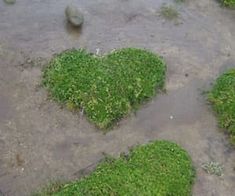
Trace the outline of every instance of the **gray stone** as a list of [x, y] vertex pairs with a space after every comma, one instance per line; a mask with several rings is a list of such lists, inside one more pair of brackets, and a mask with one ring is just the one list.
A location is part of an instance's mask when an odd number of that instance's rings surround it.
[[4, 0], [4, 2], [8, 4], [12, 4], [16, 3], [16, 0]]
[[68, 5], [70, 6], [67, 6], [65, 10], [65, 14], [66, 16], [68, 21], [73, 25], [78, 27], [82, 25], [84, 21], [84, 18], [82, 13], [74, 6]]

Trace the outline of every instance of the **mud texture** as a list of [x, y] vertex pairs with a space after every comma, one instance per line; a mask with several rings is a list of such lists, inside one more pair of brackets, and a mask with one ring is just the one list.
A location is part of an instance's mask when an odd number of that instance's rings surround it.
[[[164, 0], [73, 0], [68, 1], [60, 0], [42, 1], [22, 0], [11, 6], [7, 6], [4, 2], [0, 0], [0, 192], [8, 196], [25, 196], [55, 180], [70, 180], [78, 178], [82, 175], [87, 174], [106, 153], [116, 156], [121, 152], [127, 151], [129, 147], [157, 139], [165, 139], [174, 141], [183, 146], [191, 155], [197, 171], [197, 177], [193, 190], [193, 195], [202, 196], [232, 196], [235, 192], [235, 150], [230, 146], [225, 134], [217, 127], [215, 117], [204, 97], [203, 92], [209, 89], [211, 84], [221, 72], [235, 65], [235, 11], [221, 8], [216, 1], [208, 0], [187, 1], [186, 3], [176, 5], [180, 13], [177, 23], [167, 21], [158, 14]], [[79, 48], [85, 48], [92, 52], [99, 51], [103, 54], [115, 48], [130, 47], [137, 47], [146, 48], [160, 54], [166, 59], [168, 66], [166, 89], [167, 93], [159, 96], [145, 105], [136, 113], [121, 121], [117, 127], [105, 135], [87, 122], [84, 116], [67, 111], [54, 102], [48, 99], [47, 93], [40, 85], [43, 66], [54, 54], [72, 47]], [[80, 32], [68, 25], [64, 16], [64, 8], [70, 3], [75, 4], [83, 12], [86, 19], [83, 28]], [[219, 177], [207, 174], [201, 167], [202, 164], [210, 161], [218, 162], [224, 166], [223, 176]]]

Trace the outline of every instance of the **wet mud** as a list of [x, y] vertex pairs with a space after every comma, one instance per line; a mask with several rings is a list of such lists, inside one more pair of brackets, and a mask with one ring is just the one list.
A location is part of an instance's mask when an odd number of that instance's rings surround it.
[[[171, 1], [155, 0], [75, 0], [65, 1], [61, 0], [41, 1], [22, 0], [17, 2], [13, 5], [7, 5], [0, 1], [0, 169], [0, 193], [11, 196], [25, 196], [55, 180], [70, 180], [78, 178], [86, 174], [107, 154], [115, 156], [122, 152], [127, 152], [129, 147], [157, 139], [163, 139], [175, 141], [182, 146], [190, 153], [197, 171], [197, 176], [192, 195], [203, 196], [232, 196], [235, 191], [235, 150], [229, 143], [225, 134], [217, 126], [215, 115], [208, 104], [204, 95], [218, 75], [227, 69], [235, 66], [235, 11], [221, 8], [216, 1], [208, 0], [187, 1], [182, 4], [175, 4]], [[54, 54], [70, 48], [85, 48], [91, 52], [96, 52], [97, 48], [102, 55], [114, 49], [123, 47], [137, 47], [146, 48], [163, 56], [168, 65], [166, 85], [166, 93], [162, 93], [141, 107], [137, 112], [122, 120], [111, 132], [104, 134], [86, 121], [84, 116], [67, 111], [54, 102], [48, 99], [47, 92], [40, 86], [43, 66]], [[85, 21], [81, 30], [75, 29], [66, 23], [64, 12], [65, 6], [70, 3], [76, 4], [84, 13]], [[177, 23], [166, 20], [158, 14], [163, 3], [169, 3], [174, 5], [180, 14]], [[201, 167], [202, 163], [214, 161], [225, 166], [221, 177], [207, 174]]]

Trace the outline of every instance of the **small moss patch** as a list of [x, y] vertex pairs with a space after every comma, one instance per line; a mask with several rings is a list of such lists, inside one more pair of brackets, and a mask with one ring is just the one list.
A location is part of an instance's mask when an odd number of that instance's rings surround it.
[[228, 7], [234, 8], [235, 6], [235, 0], [222, 0], [223, 4], [224, 5]]
[[16, 2], [16, 0], [5, 0], [3, 1], [7, 4], [15, 4]]
[[209, 94], [208, 97], [209, 101], [211, 102], [214, 109], [217, 114], [219, 122], [219, 125], [223, 128], [225, 128], [230, 136], [232, 143], [234, 143], [235, 145], [235, 69], [231, 69], [218, 78], [213, 88]]
[[179, 15], [179, 13], [177, 9], [172, 5], [164, 5], [166, 4], [162, 5], [160, 11], [160, 15], [164, 18], [168, 20], [174, 20], [178, 19]]
[[209, 162], [202, 164], [202, 168], [209, 174], [213, 174], [218, 176], [222, 176], [223, 170], [223, 166], [217, 162], [216, 162], [210, 161], [212, 162]]
[[64, 52], [58, 55], [50, 62], [48, 68], [44, 71], [43, 82], [44, 84], [54, 98], [58, 101], [66, 105], [71, 109], [76, 108], [83, 109], [89, 120], [94, 123], [100, 128], [107, 128], [113, 125], [118, 120], [129, 113], [132, 110], [137, 108], [141, 103], [155, 95], [158, 89], [162, 89], [164, 85], [166, 65], [161, 58], [151, 52], [142, 49], [124, 48], [113, 52], [103, 57], [98, 57], [88, 53], [84, 50], [73, 50]]
[[95, 171], [88, 176], [83, 178], [79, 181], [73, 182], [60, 186], [56, 186], [56, 191], [50, 191], [54, 188], [52, 186], [50, 190], [37, 195], [49, 196], [47, 195], [60, 196], [69, 196], [74, 195], [78, 196], [89, 195], [103, 196], [118, 195], [150, 195], [148, 196], [157, 195], [161, 196], [168, 195], [173, 195], [186, 196], [190, 195], [193, 182], [195, 175], [191, 160], [187, 152], [177, 145], [167, 141], [158, 141], [134, 148], [128, 155], [122, 156], [117, 159], [108, 158], [108, 159], [98, 165]]
[[173, 0], [177, 3], [184, 3], [188, 0]]

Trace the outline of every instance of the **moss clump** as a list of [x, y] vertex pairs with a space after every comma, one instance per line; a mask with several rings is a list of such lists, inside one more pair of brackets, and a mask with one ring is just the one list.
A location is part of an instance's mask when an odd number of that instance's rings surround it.
[[225, 128], [230, 136], [232, 143], [234, 143], [235, 145], [235, 69], [232, 69], [220, 76], [217, 80], [213, 88], [209, 94], [208, 97], [209, 101], [211, 102], [214, 109], [217, 114], [219, 122], [219, 125], [223, 128]]
[[174, 6], [170, 5], [164, 5], [166, 4], [162, 5], [160, 11], [160, 15], [164, 18], [168, 20], [174, 20], [178, 19], [179, 15], [179, 12], [178, 11]]
[[58, 196], [69, 196], [74, 195], [78, 196], [89, 195], [93, 196], [126, 195], [150, 195], [148, 196], [157, 195], [161, 196], [168, 195], [173, 195], [186, 196], [190, 195], [195, 173], [192, 164], [191, 159], [186, 151], [177, 145], [167, 141], [157, 141], [149, 144], [136, 147], [127, 155], [114, 160], [110, 158], [99, 164], [94, 172], [93, 172], [88, 176], [83, 178], [79, 181], [72, 182], [61, 186], [54, 192], [52, 186], [50, 190], [37, 195], [49, 196], [47, 195]]
[[235, 0], [222, 0], [223, 5], [227, 6], [228, 7], [234, 8], [235, 6]]
[[5, 0], [3, 1], [7, 4], [15, 4], [16, 2], [16, 0]]
[[50, 63], [43, 76], [43, 83], [55, 99], [71, 108], [82, 108], [90, 121], [94, 123], [100, 128], [107, 128], [113, 125], [118, 120], [127, 114], [133, 109], [136, 109], [144, 101], [155, 95], [157, 90], [162, 88], [164, 84], [166, 67], [161, 58], [151, 52], [139, 49], [129, 48], [125, 48], [113, 52], [104, 57], [98, 57], [88, 53], [84, 50], [73, 50], [64, 52], [56, 56]]

